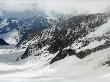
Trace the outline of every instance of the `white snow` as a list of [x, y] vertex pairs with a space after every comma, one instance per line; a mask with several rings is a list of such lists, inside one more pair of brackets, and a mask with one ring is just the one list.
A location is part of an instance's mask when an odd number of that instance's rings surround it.
[[75, 50], [77, 51], [77, 52], [86, 50], [87, 49], [92, 49], [105, 43], [106, 40], [103, 40], [99, 41], [95, 41], [91, 42], [88, 46], [83, 47], [83, 48]]
[[[109, 82], [110, 80], [110, 67], [105, 66], [101, 65], [110, 58], [109, 54], [110, 52], [110, 48], [106, 49], [104, 49], [104, 50], [93, 53], [82, 60], [74, 56], [69, 56], [64, 59], [61, 60], [52, 64], [53, 65], [48, 65], [48, 64], [39, 69], [39, 68], [43, 63], [42, 61], [38, 62], [34, 61], [33, 63], [31, 62], [30, 62], [23, 64], [18, 64], [17, 62], [13, 63], [12, 63], [0, 62], [0, 82], [9, 82], [7, 81], [16, 82], [57, 82], [55, 81], [62, 82], [77, 82], [75, 81], [82, 82], [98, 82], [96, 81], [106, 82], [104, 81]], [[12, 59], [16, 59], [15, 58], [11, 56], [15, 56], [13, 55], [19, 56], [20, 54], [16, 52], [14, 54], [14, 52], [10, 54], [0, 54], [0, 59], [2, 55], [7, 56], [7, 58], [8, 62], [10, 61], [10, 57], [12, 57]], [[46, 61], [45, 59], [44, 61]]]
[[19, 32], [15, 29], [13, 29], [13, 30], [7, 33], [0, 34], [0, 38], [2, 38], [8, 43], [12, 45], [16, 45], [18, 43], [20, 36], [19, 37]]
[[108, 22], [98, 27], [97, 27], [96, 31], [90, 33], [85, 37], [94, 37], [101, 36], [105, 33], [109, 32], [110, 30], [110, 19], [108, 19]]

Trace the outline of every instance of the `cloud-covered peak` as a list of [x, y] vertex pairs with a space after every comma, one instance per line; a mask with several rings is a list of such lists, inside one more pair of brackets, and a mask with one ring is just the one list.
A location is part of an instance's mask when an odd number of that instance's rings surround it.
[[92, 13], [103, 12], [105, 8], [106, 9], [109, 5], [110, 7], [110, 1], [108, 0], [0, 0], [0, 14], [1, 16], [8, 15], [12, 15], [10, 14], [14, 15], [12, 14], [13, 12], [15, 16], [17, 12], [18, 13], [17, 15], [21, 13], [21, 14], [25, 13], [23, 14], [27, 14], [31, 15], [32, 13], [32, 15], [39, 14], [38, 12], [47, 14], [48, 15], [52, 15], [53, 13], [53, 12], [66, 14], [75, 13], [79, 13], [77, 14], [84, 13]]

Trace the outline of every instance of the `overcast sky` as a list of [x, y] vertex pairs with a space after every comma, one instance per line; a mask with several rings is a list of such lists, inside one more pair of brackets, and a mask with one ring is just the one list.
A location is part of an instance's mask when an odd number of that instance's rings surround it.
[[46, 14], [51, 15], [51, 12], [65, 13], [65, 14], [77, 12], [78, 13], [93, 13], [102, 12], [106, 10], [107, 9], [109, 9], [110, 5], [110, 0], [0, 0], [0, 16], [4, 15], [4, 13], [9, 12], [18, 12], [18, 13], [26, 11], [45, 11]]

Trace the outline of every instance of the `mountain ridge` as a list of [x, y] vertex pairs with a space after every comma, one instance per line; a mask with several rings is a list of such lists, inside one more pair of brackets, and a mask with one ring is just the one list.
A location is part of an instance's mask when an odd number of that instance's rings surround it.
[[[62, 19], [57, 23], [54, 26], [54, 28], [47, 28], [42, 31], [36, 36], [34, 38], [27, 42], [28, 43], [27, 46], [28, 46], [24, 54], [18, 58], [18, 62], [21, 59], [32, 58], [30, 57], [36, 58], [33, 60], [39, 59], [40, 62], [40, 58], [41, 60], [43, 55], [47, 60], [49, 62], [46, 62], [51, 64], [55, 62], [65, 58], [65, 57], [74, 55], [80, 59], [82, 59], [94, 52], [108, 48], [109, 48], [109, 34], [107, 37], [107, 34], [99, 37], [99, 38], [97, 37], [91, 41], [90, 38], [86, 37], [89, 34], [93, 32], [94, 32], [103, 25], [107, 23], [108, 19], [106, 15], [107, 14], [102, 13], [98, 13], [96, 14], [82, 15], [76, 16], [62, 20], [64, 19]], [[100, 45], [95, 47], [92, 49], [87, 49], [83, 51], [79, 50], [82, 49], [89, 45], [90, 43], [95, 41], [99, 42], [103, 40], [106, 36], [106, 41], [101, 44]], [[79, 48], [78, 46], [79, 44]], [[76, 47], [77, 45], [77, 49]], [[48, 55], [45, 55], [46, 54]]]

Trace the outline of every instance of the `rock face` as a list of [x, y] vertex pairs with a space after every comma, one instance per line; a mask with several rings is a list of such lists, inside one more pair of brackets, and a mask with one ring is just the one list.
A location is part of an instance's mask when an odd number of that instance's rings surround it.
[[[105, 49], [109, 47], [110, 47], [109, 35], [108, 34], [110, 33], [101, 36], [93, 37], [95, 38], [87, 37], [87, 35], [96, 31], [96, 28], [100, 28], [100, 26], [106, 23], [107, 23], [107, 16], [103, 13], [98, 13], [96, 14], [82, 15], [78, 16], [70, 17], [72, 18], [61, 19], [52, 27], [47, 28], [42, 31], [38, 33], [37, 34], [34, 38], [30, 40], [30, 43], [25, 52], [19, 59], [25, 59], [25, 58], [33, 56], [38, 57], [49, 57], [48, 59], [50, 64], [54, 63], [56, 61], [63, 59], [67, 56], [75, 55], [76, 56], [81, 59], [86, 57], [88, 55], [99, 50]], [[104, 43], [100, 45], [93, 48], [88, 48], [84, 50], [83, 48], [87, 47], [92, 42], [96, 41], [100, 41], [102, 40], [107, 40]], [[46, 54], [44, 52], [48, 53], [48, 55], [44, 55]], [[51, 58], [50, 56], [51, 54]]]
[[0, 37], [0, 45], [10, 45], [2, 39]]

